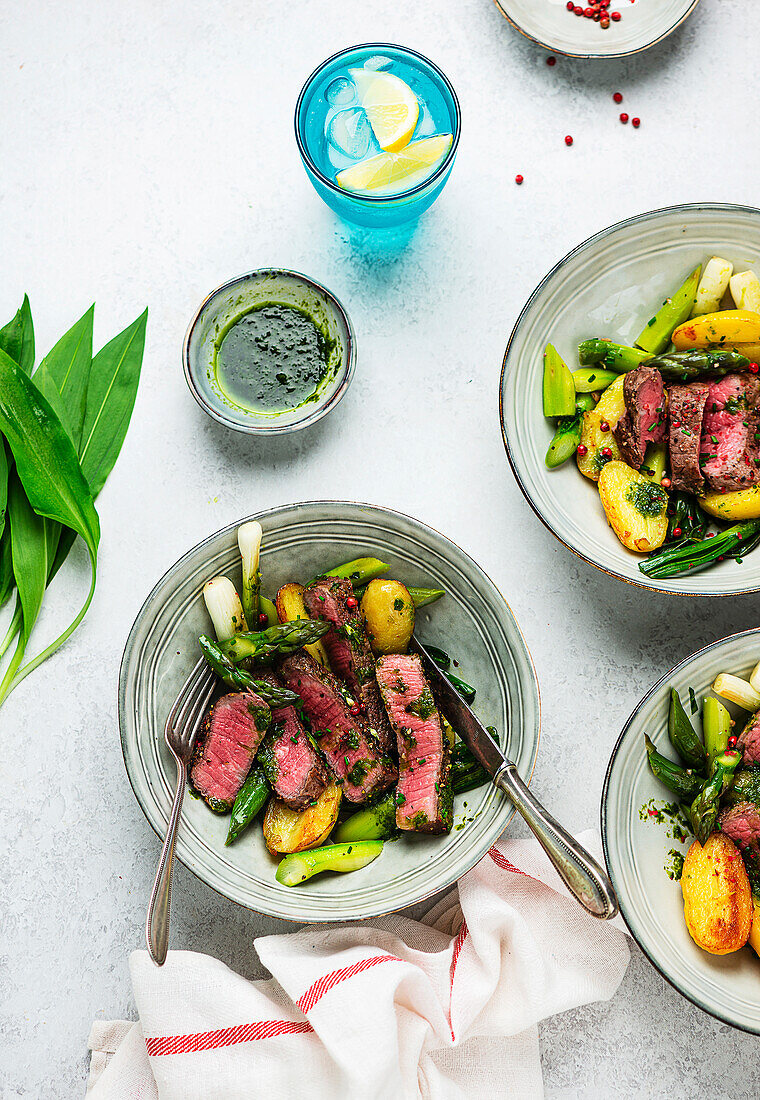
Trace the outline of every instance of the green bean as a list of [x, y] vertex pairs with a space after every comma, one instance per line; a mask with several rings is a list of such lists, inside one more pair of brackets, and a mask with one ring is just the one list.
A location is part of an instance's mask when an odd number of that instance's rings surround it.
[[754, 536], [760, 533], [760, 520], [752, 520], [732, 526], [711, 537], [707, 537], [698, 541], [681, 542], [668, 545], [650, 554], [639, 566], [640, 571], [651, 578], [664, 579], [707, 568], [716, 561], [738, 551], [746, 553], [754, 544]]
[[682, 705], [679, 694], [675, 689], [671, 687], [668, 723], [668, 732], [670, 740], [677, 753], [688, 767], [703, 770], [707, 761], [707, 754], [704, 746], [696, 732]]
[[406, 586], [409, 593], [416, 608], [424, 606], [437, 601], [446, 594], [445, 590], [439, 589], [414, 587]]
[[381, 576], [387, 572], [390, 567], [375, 557], [363, 557], [345, 563], [325, 572], [322, 576], [335, 577], [350, 580], [354, 588], [364, 586], [371, 580]]
[[271, 792], [262, 768], [255, 765], [238, 793], [232, 808], [228, 834], [225, 842], [226, 846], [231, 845], [253, 820], [254, 820], [265, 804]]
[[665, 786], [682, 800], [689, 801], [693, 799], [701, 788], [703, 781], [700, 777], [690, 770], [685, 769], [660, 754], [656, 749], [649, 737], [645, 734], [645, 741], [649, 766], [652, 772]]

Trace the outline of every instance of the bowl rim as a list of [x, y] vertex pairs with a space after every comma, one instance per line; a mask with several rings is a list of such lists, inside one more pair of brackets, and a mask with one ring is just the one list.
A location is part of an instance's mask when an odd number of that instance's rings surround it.
[[[117, 687], [117, 717], [124, 768], [137, 805], [158, 839], [163, 842], [164, 837], [150, 819], [135, 789], [127, 762], [126, 727], [127, 683], [128, 667], [135, 644], [134, 638], [141, 619], [157, 592], [191, 555], [218, 537], [236, 530], [241, 524], [254, 519], [260, 522], [285, 511], [309, 507], [347, 506], [369, 510], [380, 515], [397, 517], [432, 532], [456, 549], [474, 570], [492, 586], [504, 603], [522, 645], [530, 673], [528, 678], [535, 703], [535, 743], [532, 749], [529, 774], [523, 778], [528, 787], [532, 782], [540, 748], [542, 728], [541, 691], [534, 660], [517, 619], [502, 591], [470, 554], [451, 538], [420, 519], [390, 507], [360, 501], [328, 499], [316, 499], [277, 505], [238, 519], [209, 534], [187, 550], [162, 573], [140, 605], [126, 639], [120, 663]], [[324, 925], [339, 922], [317, 918], [292, 917], [268, 912], [232, 898], [209, 882], [175, 852], [175, 858], [200, 881], [220, 896], [250, 911], [278, 919], [304, 924]], [[485, 847], [474, 859], [467, 868], [397, 909], [372, 911], [359, 918], [350, 916], [347, 920], [372, 919], [402, 911], [450, 888], [488, 853]], [[500, 835], [506, 830], [517, 812], [510, 802]]]
[[[522, 27], [505, 9], [502, 5], [502, 0], [494, 0], [494, 4], [507, 21], [524, 37], [551, 52], [567, 57], [588, 60], [610, 60], [633, 56], [644, 51], [661, 42], [672, 34], [692, 13], [701, 0], [693, 0], [688, 8], [671, 26], [656, 37], [638, 47], [615, 52], [583, 51], [575, 51], [562, 49], [550, 45], [542, 39], [532, 34]], [[503, 0], [506, 4], [510, 0]]]
[[[519, 473], [516, 460], [513, 456], [506, 425], [504, 401], [504, 388], [511, 348], [527, 314], [550, 281], [566, 263], [590, 247], [622, 229], [667, 215], [680, 213], [695, 214], [701, 212], [739, 212], [760, 218], [760, 208], [746, 204], [711, 202], [671, 204], [620, 220], [592, 234], [558, 260], [539, 282], [519, 312], [509, 337], [503, 357], [499, 383], [499, 411], [502, 439], [510, 467], [521, 492], [535, 514], [556, 539], [581, 560], [603, 573], [633, 586], [677, 598], [726, 598], [749, 595], [760, 592], [760, 585], [727, 592], [704, 590], [673, 591], [660, 586], [654, 578], [632, 578], [612, 568], [607, 568], [568, 543], [544, 516], [538, 505], [534, 502]], [[705, 575], [697, 572], [692, 577]]]
[[[420, 52], [397, 43], [381, 42], [366, 42], [343, 48], [330, 56], [319, 64], [305, 81], [297, 99], [294, 115], [294, 128], [297, 145], [302, 159], [309, 169], [323, 184], [342, 197], [364, 203], [371, 207], [377, 207], [389, 202], [408, 198], [426, 189], [449, 169], [456, 154], [461, 132], [461, 109], [458, 97], [449, 79], [436, 64]], [[361, 49], [383, 50], [388, 48], [405, 53], [422, 61], [434, 71], [451, 96], [455, 110], [455, 123], [452, 144], [444, 160], [434, 173], [412, 189], [390, 195], [373, 196], [348, 191], [339, 186], [318, 168], [301, 136], [299, 122], [303, 102], [313, 81], [324, 68], [343, 55]]]
[[[243, 434], [269, 437], [283, 435], [311, 426], [328, 414], [343, 398], [353, 378], [356, 365], [356, 335], [350, 316], [342, 303], [332, 291], [320, 282], [303, 273], [287, 268], [267, 267], [253, 270], [227, 280], [209, 292], [204, 298], [193, 314], [183, 338], [182, 351], [183, 372], [189, 389], [197, 404], [217, 422], [228, 428]], [[190, 363], [190, 351], [196, 328], [204, 312], [213, 298], [219, 293], [245, 283], [253, 278], [268, 275], [277, 276], [305, 284], [323, 298], [339, 317], [346, 330], [347, 344], [345, 355], [346, 363], [337, 374], [340, 383], [329, 399], [317, 402], [308, 415], [290, 424], [262, 426], [252, 423], [245, 425], [231, 419], [219, 408], [205, 399], [197, 385]]]
[[624, 724], [611, 753], [604, 777], [600, 805], [600, 825], [604, 859], [618, 899], [621, 915], [628, 931], [650, 963], [664, 979], [686, 999], [711, 1016], [737, 1029], [751, 1034], [760, 1035], [760, 1020], [755, 1028], [735, 1022], [720, 1011], [703, 1002], [698, 996], [685, 992], [656, 959], [628, 921], [629, 908], [625, 894], [618, 883], [610, 860], [609, 837], [606, 812], [615, 761], [631, 726], [641, 711], [672, 677], [694, 661], [716, 648], [746, 637], [760, 637], [760, 627], [752, 627], [715, 640], [686, 656], [661, 677], [638, 702]]

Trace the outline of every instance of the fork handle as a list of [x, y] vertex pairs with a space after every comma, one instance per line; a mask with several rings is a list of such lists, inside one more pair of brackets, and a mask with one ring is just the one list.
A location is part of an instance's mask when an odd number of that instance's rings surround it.
[[164, 964], [168, 950], [173, 860], [180, 815], [187, 778], [187, 765], [183, 762], [178, 763], [178, 780], [167, 831], [148, 908], [146, 924], [146, 940], [148, 950], [154, 963], [160, 966]]

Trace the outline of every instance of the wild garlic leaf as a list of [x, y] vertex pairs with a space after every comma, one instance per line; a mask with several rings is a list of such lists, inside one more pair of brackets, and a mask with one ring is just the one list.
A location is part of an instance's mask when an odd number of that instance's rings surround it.
[[81, 465], [94, 497], [99, 493], [114, 465], [122, 446], [133, 409], [140, 377], [147, 321], [147, 308], [134, 322], [101, 349], [93, 359], [87, 394], [86, 411], [80, 454]]
[[29, 300], [26, 294], [21, 306], [10, 322], [0, 329], [0, 349], [10, 356], [21, 368], [25, 374], [30, 375], [34, 364], [35, 350], [34, 330]]
[[33, 376], [34, 382], [56, 413], [74, 443], [75, 449], [79, 450], [85, 417], [86, 397], [92, 362], [92, 343], [94, 312], [94, 304], [61, 338], [43, 360]]

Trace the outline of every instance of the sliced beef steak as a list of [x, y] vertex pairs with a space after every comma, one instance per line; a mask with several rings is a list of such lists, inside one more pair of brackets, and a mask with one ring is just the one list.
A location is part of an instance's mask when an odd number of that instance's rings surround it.
[[190, 776], [191, 784], [212, 809], [221, 813], [229, 810], [246, 778], [255, 755], [271, 722], [271, 712], [266, 703], [257, 695], [251, 692], [226, 694], [214, 704], [204, 720], [194, 753]]
[[720, 829], [742, 850], [749, 848], [757, 855], [760, 850], [760, 812], [754, 802], [744, 801], [722, 811], [719, 817]]
[[760, 712], [752, 716], [737, 739], [736, 749], [742, 753], [742, 763], [746, 766], [760, 764]]
[[701, 451], [702, 472], [710, 485], [718, 491], [741, 490], [760, 481], [760, 454], [755, 436], [758, 431], [760, 382], [749, 374], [730, 374], [717, 381], [710, 382], [702, 428]]
[[666, 434], [665, 411], [666, 402], [662, 379], [659, 371], [643, 365], [625, 375], [623, 389], [626, 411], [612, 430], [626, 462], [637, 469], [641, 467], [648, 444], [663, 442]]
[[[321, 795], [329, 781], [329, 773], [323, 761], [308, 737], [295, 706], [290, 705], [272, 710], [272, 726], [261, 747], [258, 755], [271, 785], [277, 795], [294, 811], [300, 812]], [[258, 672], [258, 678], [278, 687], [283, 685], [272, 672]]]
[[420, 658], [415, 655], [389, 655], [379, 658], [376, 667], [380, 691], [398, 742], [399, 769], [396, 818], [399, 829], [433, 833], [445, 833], [451, 829], [453, 811], [452, 793], [449, 775], [449, 755], [448, 744], [430, 687], [424, 674]]
[[350, 581], [341, 578], [323, 577], [309, 585], [304, 591], [304, 603], [311, 618], [323, 620], [333, 624], [322, 640], [328, 654], [332, 671], [345, 682], [354, 697], [363, 707], [370, 727], [383, 753], [390, 753], [395, 747], [395, 738], [381, 701], [376, 679], [374, 659], [361, 612]]
[[708, 383], [693, 382], [688, 384], [673, 384], [668, 391], [669, 433], [668, 442], [672, 485], [674, 489], [695, 493], [702, 488], [704, 482], [699, 460], [704, 411], [709, 389]]
[[301, 697], [304, 712], [312, 726], [312, 732], [336, 777], [342, 785], [345, 798], [356, 803], [362, 803], [392, 784], [396, 777], [396, 768], [392, 761], [381, 753], [364, 717], [352, 703], [345, 688], [330, 671], [324, 668], [308, 654], [300, 651], [279, 664], [279, 674], [286, 685]]

